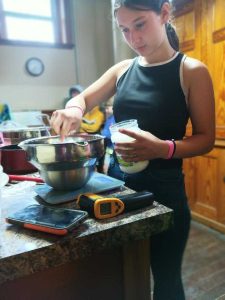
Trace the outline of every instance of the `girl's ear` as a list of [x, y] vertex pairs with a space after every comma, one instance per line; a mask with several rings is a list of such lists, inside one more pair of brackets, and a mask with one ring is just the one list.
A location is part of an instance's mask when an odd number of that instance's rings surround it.
[[169, 3], [167, 2], [166, 2], [162, 5], [161, 10], [161, 14], [160, 12], [162, 23], [165, 24], [170, 20], [170, 10], [171, 8]]

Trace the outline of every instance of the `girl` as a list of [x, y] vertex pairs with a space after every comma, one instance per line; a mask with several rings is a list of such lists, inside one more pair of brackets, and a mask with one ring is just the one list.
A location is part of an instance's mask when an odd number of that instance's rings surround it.
[[[114, 150], [127, 162], [149, 160], [148, 168], [138, 173], [128, 174], [121, 172], [115, 155], [112, 155], [109, 170], [109, 175], [124, 180], [127, 186], [137, 191], [148, 190], [154, 193], [156, 200], [174, 211], [174, 226], [169, 230], [151, 238], [151, 264], [154, 281], [154, 300], [181, 300], [185, 299], [181, 276], [182, 258], [188, 236], [190, 221], [190, 213], [187, 201], [182, 170], [182, 159], [203, 154], [209, 151], [213, 148], [215, 136], [214, 95], [211, 79], [207, 69], [200, 61], [186, 56], [179, 52], [179, 43], [174, 29], [170, 23], [170, 4], [168, 0], [114, 0], [114, 16], [127, 44], [137, 53], [137, 57], [123, 61], [113, 66], [94, 83], [78, 96], [70, 100], [64, 110], [58, 110], [53, 113], [51, 120], [51, 124], [56, 132], [63, 138], [72, 130], [78, 128], [84, 112], [90, 110], [104, 99], [108, 99], [114, 95], [113, 111], [116, 122], [131, 119], [137, 119], [141, 131], [135, 133], [127, 129], [120, 129], [121, 132], [134, 138], [136, 142], [128, 143], [117, 143]], [[191, 137], [185, 137], [186, 126], [190, 117], [193, 130]]]

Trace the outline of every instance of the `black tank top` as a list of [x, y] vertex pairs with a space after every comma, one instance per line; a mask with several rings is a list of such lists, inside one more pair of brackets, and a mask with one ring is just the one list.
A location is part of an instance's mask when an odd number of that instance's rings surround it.
[[[184, 138], [187, 123], [189, 116], [187, 105], [181, 84], [180, 75], [180, 67], [183, 56], [180, 52], [173, 59], [161, 64], [155, 64], [148, 66], [144, 66], [140, 65], [138, 57], [134, 59], [133, 63], [123, 75], [119, 79], [117, 83], [117, 91], [115, 96], [113, 109], [116, 122], [131, 119], [137, 119], [139, 126], [142, 130], [148, 131], [159, 138], [164, 140], [171, 139], [180, 140]], [[183, 164], [181, 159], [164, 160], [162, 159], [156, 159], [151, 161], [149, 165], [157, 167], [168, 168], [179, 167]]]

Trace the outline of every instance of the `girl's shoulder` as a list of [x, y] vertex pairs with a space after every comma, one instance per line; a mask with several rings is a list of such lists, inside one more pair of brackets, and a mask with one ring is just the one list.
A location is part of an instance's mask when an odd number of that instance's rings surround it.
[[198, 94], [201, 90], [209, 91], [210, 94], [212, 90], [212, 81], [211, 76], [207, 67], [204, 63], [197, 59], [190, 57], [186, 56], [184, 59], [183, 74], [183, 81], [184, 89], [185, 91], [187, 96], [188, 102], [191, 102], [191, 98], [189, 96], [194, 94]]
[[189, 86], [194, 82], [198, 82], [199, 80], [203, 80], [207, 77], [210, 77], [209, 72], [207, 67], [204, 63], [197, 59], [187, 56], [184, 57], [183, 69], [183, 73], [184, 83], [187, 89], [191, 87]]
[[128, 59], [124, 60], [120, 62], [115, 65], [116, 67], [116, 71], [117, 79], [124, 73], [125, 73], [132, 64], [134, 60], [135, 59]]
[[187, 72], [191, 72], [191, 73], [197, 70], [203, 69], [203, 70], [205, 69], [206, 71], [207, 67], [204, 63], [197, 59], [187, 56], [185, 56], [184, 59], [184, 68]]

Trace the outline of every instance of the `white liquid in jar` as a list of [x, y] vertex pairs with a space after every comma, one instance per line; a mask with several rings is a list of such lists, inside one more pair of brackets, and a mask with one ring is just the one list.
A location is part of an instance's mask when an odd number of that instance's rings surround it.
[[[117, 158], [121, 170], [126, 173], [131, 174], [139, 172], [143, 170], [148, 166], [149, 162], [148, 160], [136, 162], [127, 162], [123, 160], [119, 154], [117, 154]], [[112, 132], [111, 139], [113, 143], [120, 142], [120, 143], [124, 142], [131, 142], [135, 140], [131, 137], [127, 135], [121, 133], [117, 131], [116, 132]], [[133, 131], [138, 131], [139, 129], [137, 126], [136, 128], [132, 128]]]

